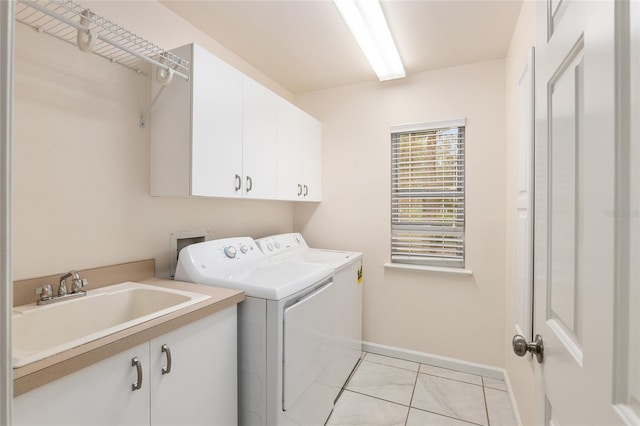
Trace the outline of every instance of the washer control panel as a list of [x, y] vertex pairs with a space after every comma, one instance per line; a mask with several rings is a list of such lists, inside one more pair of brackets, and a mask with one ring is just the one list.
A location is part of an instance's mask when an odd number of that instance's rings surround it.
[[260, 250], [254, 240], [250, 237], [236, 237], [207, 241], [190, 245], [182, 249], [179, 255], [178, 264], [176, 271], [177, 276], [185, 279], [191, 274], [186, 271], [194, 268], [200, 271], [207, 271], [207, 274], [220, 274], [222, 275], [241, 270], [245, 267], [250, 267], [269, 260], [267, 256]]
[[217, 252], [222, 254], [221, 259], [224, 263], [224, 260], [239, 260], [251, 257], [252, 252], [261, 252], [253, 240], [235, 239], [226, 239], [224, 240], [215, 240], [222, 243], [217, 248]]

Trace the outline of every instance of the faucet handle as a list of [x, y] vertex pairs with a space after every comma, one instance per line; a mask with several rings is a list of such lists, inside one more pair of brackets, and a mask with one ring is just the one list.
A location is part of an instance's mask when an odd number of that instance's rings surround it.
[[41, 295], [40, 296], [40, 300], [43, 301], [51, 300], [53, 297], [53, 289], [51, 285], [47, 284], [48, 285], [44, 285], [41, 287], [37, 287], [35, 290], [35, 294]]
[[74, 278], [72, 281], [72, 293], [77, 293], [85, 291], [84, 287], [89, 284], [87, 279], [82, 279], [78, 277], [79, 278]]

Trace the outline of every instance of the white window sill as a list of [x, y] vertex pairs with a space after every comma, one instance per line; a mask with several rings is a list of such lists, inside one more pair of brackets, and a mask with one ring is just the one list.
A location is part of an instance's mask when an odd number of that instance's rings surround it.
[[407, 270], [416, 271], [423, 271], [455, 275], [468, 276], [473, 275], [472, 270], [467, 269], [455, 268], [440, 267], [430, 266], [416, 265], [396, 263], [385, 263], [384, 265], [385, 269]]

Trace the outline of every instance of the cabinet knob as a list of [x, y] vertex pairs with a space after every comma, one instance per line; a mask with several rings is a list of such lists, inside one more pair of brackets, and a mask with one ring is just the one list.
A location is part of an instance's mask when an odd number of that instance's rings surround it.
[[305, 198], [308, 194], [308, 186], [306, 185], [304, 185], [304, 194], [303, 194]]
[[247, 176], [246, 179], [247, 183], [246, 188], [246, 192], [250, 192], [252, 189], [252, 178], [249, 176]]
[[241, 188], [241, 176], [237, 174], [235, 176], [235, 190], [236, 192], [240, 190]]
[[298, 186], [298, 191], [297, 195], [300, 196], [302, 195], [303, 189], [301, 184], [296, 185]]

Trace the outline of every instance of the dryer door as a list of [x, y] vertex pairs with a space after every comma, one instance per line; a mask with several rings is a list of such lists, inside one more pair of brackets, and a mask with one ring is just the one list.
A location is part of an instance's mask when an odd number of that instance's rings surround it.
[[287, 412], [287, 416], [307, 424], [323, 424], [327, 419], [339, 390], [332, 384], [329, 366], [336, 355], [335, 346], [334, 313], [334, 283], [330, 280], [325, 284], [296, 300], [284, 309], [283, 372], [283, 410]]

